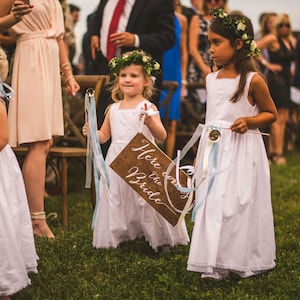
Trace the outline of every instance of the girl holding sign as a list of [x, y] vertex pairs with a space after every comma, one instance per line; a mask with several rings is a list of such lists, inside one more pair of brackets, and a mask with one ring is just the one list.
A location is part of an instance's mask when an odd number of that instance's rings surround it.
[[[184, 221], [180, 226], [180, 235], [177, 226], [173, 227], [122, 178], [109, 167], [112, 162], [140, 130], [152, 143], [156, 140], [162, 141], [166, 139], [166, 131], [162, 123], [156, 106], [148, 100], [153, 92], [153, 84], [151, 76], [157, 76], [160, 71], [160, 65], [151, 57], [143, 51], [134, 50], [123, 54], [119, 57], [115, 57], [110, 61], [109, 66], [111, 74], [116, 77], [112, 89], [112, 99], [116, 102], [109, 107], [101, 129], [97, 132], [100, 143], [105, 143], [111, 137], [112, 141], [105, 160], [107, 167], [110, 185], [110, 198], [105, 191], [103, 175], [100, 180], [100, 190], [94, 214], [93, 246], [97, 248], [116, 248], [120, 243], [144, 236], [155, 252], [166, 246], [185, 245], [190, 241]], [[136, 168], [133, 160], [132, 165], [136, 172], [135, 177], [141, 187], [145, 174]], [[88, 124], [84, 124], [83, 132], [86, 137], [89, 133]]]

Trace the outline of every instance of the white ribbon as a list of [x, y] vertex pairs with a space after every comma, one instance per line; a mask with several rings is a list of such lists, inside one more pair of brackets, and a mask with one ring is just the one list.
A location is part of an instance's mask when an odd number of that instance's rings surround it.
[[159, 113], [159, 111], [155, 111], [151, 108], [147, 109], [148, 110], [141, 109], [137, 111], [138, 115], [141, 115], [142, 113], [142, 116], [138, 131], [140, 133], [142, 132], [144, 124], [145, 117], [147, 116], [158, 115]]
[[[1, 75], [0, 78], [0, 97], [6, 100], [10, 100], [14, 98], [15, 98], [15, 94], [12, 88], [7, 84], [1, 81]], [[4, 90], [7, 89], [7, 92]]]
[[[97, 131], [97, 120], [94, 95], [94, 90], [88, 89], [85, 96], [85, 120], [88, 124], [89, 129], [89, 133], [87, 141], [86, 169], [86, 188], [90, 188], [91, 186], [92, 162], [93, 164], [93, 171], [96, 193], [96, 207], [94, 211], [95, 212], [97, 211], [97, 207], [99, 203], [100, 199], [99, 183], [101, 175], [104, 183], [103, 185], [108, 198], [111, 204], [111, 197], [109, 189], [109, 178], [106, 166], [101, 149], [99, 142]], [[92, 224], [92, 228], [94, 228], [94, 222], [95, 214], [94, 212]]]

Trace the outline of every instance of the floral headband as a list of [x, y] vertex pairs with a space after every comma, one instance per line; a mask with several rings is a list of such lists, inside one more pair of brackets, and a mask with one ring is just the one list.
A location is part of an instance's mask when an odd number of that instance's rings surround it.
[[121, 69], [132, 64], [141, 65], [146, 73], [150, 76], [152, 76], [156, 77], [161, 73], [160, 64], [155, 60], [148, 54], [142, 51], [138, 50], [134, 50], [134, 51], [124, 53], [120, 56], [112, 58], [109, 63], [108, 66], [111, 74], [115, 76], [117, 76], [119, 73]]
[[239, 37], [243, 40], [246, 46], [247, 50], [246, 49], [247, 57], [251, 57], [251, 56], [255, 57], [259, 55], [260, 51], [257, 47], [257, 45], [255, 41], [251, 35], [250, 35], [245, 31], [246, 27], [246, 21], [249, 19], [244, 16], [240, 16], [239, 18], [235, 19], [231, 17], [221, 8], [219, 9], [212, 9], [210, 12], [215, 20], [217, 18], [222, 20], [223, 24], [224, 27], [228, 30], [232, 31]]

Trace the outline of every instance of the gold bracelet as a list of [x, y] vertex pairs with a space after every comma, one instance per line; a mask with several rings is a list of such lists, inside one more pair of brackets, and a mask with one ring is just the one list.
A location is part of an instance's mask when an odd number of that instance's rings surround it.
[[69, 76], [69, 77], [64, 80], [63, 84], [65, 87], [67, 83], [73, 78], [75, 77], [72, 75]]
[[65, 71], [71, 70], [72, 72], [73, 68], [71, 67], [66, 67], [61, 71], [61, 75], [64, 76], [65, 75]]
[[66, 66], [63, 70], [63, 71], [72, 70], [74, 69], [70, 66]]
[[62, 70], [66, 67], [68, 66], [72, 67], [71, 63], [69, 61], [68, 63], [64, 63], [61, 67], [61, 71]]

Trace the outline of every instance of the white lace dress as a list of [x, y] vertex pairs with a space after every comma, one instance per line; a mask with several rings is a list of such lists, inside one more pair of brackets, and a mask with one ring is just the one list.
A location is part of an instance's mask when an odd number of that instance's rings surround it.
[[[29, 285], [31, 282], [28, 276], [29, 272], [37, 273], [37, 256], [35, 248], [33, 232], [25, 189], [22, 174], [18, 162], [14, 153], [8, 144], [0, 152], [0, 296], [7, 295], [12, 295]], [[4, 104], [0, 100], [0, 105]]]
[[[186, 245], [189, 241], [187, 230], [184, 221], [181, 225], [182, 238], [180, 235], [176, 226], [174, 227], [167, 221], [149, 204], [140, 196], [116, 173], [109, 167], [110, 164], [123, 149], [139, 130], [140, 122], [138, 113], [145, 102], [140, 103], [136, 109], [120, 109], [121, 101], [112, 105], [110, 111], [110, 120], [112, 136], [112, 141], [106, 157], [106, 161], [110, 182], [110, 189], [112, 202], [111, 205], [105, 193], [102, 180], [100, 178], [100, 198], [95, 208], [94, 217], [93, 246], [97, 248], [105, 248], [116, 247], [122, 242], [135, 239], [144, 236], [154, 250], [161, 246], [170, 245], [170, 246], [181, 245]], [[154, 139], [147, 127], [144, 125], [142, 133], [154, 143]], [[146, 101], [147, 105], [150, 106], [150, 102]]]
[[[239, 134], [233, 133], [228, 129], [235, 119], [242, 116], [255, 116], [258, 112], [258, 107], [250, 105], [247, 98], [250, 83], [255, 73], [248, 74], [244, 95], [238, 102], [233, 103], [229, 100], [236, 88], [239, 81], [239, 76], [233, 79], [225, 78], [221, 79], [217, 78], [218, 72], [207, 75], [207, 90], [208, 98], [207, 105], [206, 126], [203, 131], [198, 149], [196, 170], [199, 184], [201, 174], [207, 177], [196, 191], [195, 223], [193, 230], [187, 268], [188, 270], [204, 273], [219, 273], [227, 276], [230, 271], [236, 273], [243, 277], [247, 277], [275, 267], [275, 245], [273, 215], [272, 210], [270, 184], [270, 171], [264, 143], [261, 135], [253, 133]], [[218, 130], [221, 134], [220, 139], [211, 150], [211, 156], [208, 170], [203, 167], [207, 158], [204, 154], [208, 146], [210, 126]]]

